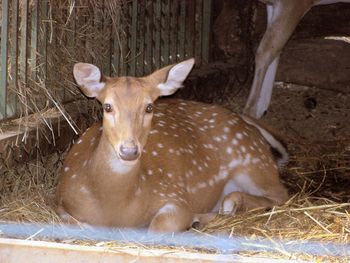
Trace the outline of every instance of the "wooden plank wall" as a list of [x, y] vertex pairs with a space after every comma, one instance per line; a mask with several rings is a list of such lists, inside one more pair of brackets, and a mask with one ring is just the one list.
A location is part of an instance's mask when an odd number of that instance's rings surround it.
[[[190, 58], [195, 56], [197, 67], [210, 60], [210, 42], [211, 10], [212, 0], [175, 1], [167, 0], [133, 0], [127, 2], [122, 10], [123, 20], [119, 17], [113, 18], [113, 22], [119, 24], [114, 28], [110, 25], [111, 21], [106, 21], [106, 25], [102, 25], [104, 21], [96, 10], [91, 10], [94, 17], [91, 21], [100, 27], [101, 32], [112, 35], [110, 43], [102, 43], [109, 46], [103, 70], [106, 74], [140, 76], [147, 74], [163, 66]], [[48, 43], [52, 41], [52, 35], [56, 32], [51, 22], [53, 0], [2, 0], [0, 4], [2, 21], [1, 27], [0, 92], [0, 120], [23, 115], [27, 116], [32, 112], [36, 112], [47, 106], [47, 98], [44, 96], [42, 101], [34, 99], [27, 95], [31, 93], [30, 85], [43, 85], [46, 90], [49, 69], [48, 60], [49, 53], [47, 49]], [[68, 18], [76, 15], [76, 8], [82, 8], [77, 5], [62, 11], [67, 13], [67, 28], [71, 28], [66, 33], [69, 40], [66, 44], [68, 48], [77, 44], [81, 40], [74, 24], [82, 21]], [[75, 99], [60, 86], [57, 96], [61, 103]], [[99, 12], [105, 10], [105, 2], [101, 2]], [[122, 33], [114, 29], [121, 25]], [[89, 62], [89, 53], [85, 59]], [[83, 7], [94, 8], [88, 5]], [[32, 101], [27, 101], [29, 97]]]
[[187, 59], [191, 57], [195, 57], [197, 66], [204, 62], [209, 62], [210, 56], [210, 42], [211, 10], [212, 0], [197, 0], [191, 1], [181, 0], [177, 1], [163, 0], [133, 0], [129, 7], [127, 15], [130, 24], [126, 32], [127, 36], [124, 40], [118, 36], [114, 36], [113, 42], [115, 45], [113, 57], [115, 58], [112, 62], [113, 73], [118, 76], [124, 75], [141, 76], [148, 74], [158, 68]]

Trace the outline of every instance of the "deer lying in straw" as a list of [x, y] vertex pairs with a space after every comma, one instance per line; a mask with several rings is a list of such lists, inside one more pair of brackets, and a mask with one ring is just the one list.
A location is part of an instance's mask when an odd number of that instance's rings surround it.
[[192, 101], [174, 100], [155, 102], [159, 96], [171, 95], [180, 87], [194, 65], [194, 60], [190, 59], [180, 63], [165, 67], [148, 76], [140, 78], [129, 77], [101, 78], [100, 70], [94, 65], [78, 62], [74, 67], [74, 78], [86, 96], [97, 98], [103, 105], [103, 124], [97, 122], [80, 137], [67, 156], [59, 181], [57, 191], [58, 212], [61, 217], [69, 222], [77, 221], [95, 225], [126, 227], [142, 227], [149, 226], [150, 231], [182, 231], [190, 227], [194, 221], [207, 213], [218, 212], [225, 214], [233, 214], [239, 209], [251, 209], [257, 207], [270, 207], [286, 202], [288, 192], [280, 182], [277, 165], [271, 152], [271, 147], [280, 153], [280, 162], [286, 161], [288, 156], [284, 147], [274, 136], [250, 118], [237, 115], [221, 107]]

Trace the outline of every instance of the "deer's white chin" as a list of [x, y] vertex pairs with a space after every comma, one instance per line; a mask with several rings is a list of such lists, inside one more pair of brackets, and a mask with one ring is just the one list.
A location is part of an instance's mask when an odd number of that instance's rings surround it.
[[109, 161], [109, 165], [112, 171], [117, 173], [120, 174], [124, 174], [129, 172], [139, 163], [139, 159], [138, 159], [131, 161], [127, 161], [123, 160], [118, 157], [117, 158], [113, 158], [113, 159]]
[[134, 160], [129, 161], [127, 160], [123, 160], [123, 159], [119, 157], [120, 158], [118, 158], [121, 164], [127, 166], [133, 167], [134, 166], [139, 162], [139, 158], [138, 158]]

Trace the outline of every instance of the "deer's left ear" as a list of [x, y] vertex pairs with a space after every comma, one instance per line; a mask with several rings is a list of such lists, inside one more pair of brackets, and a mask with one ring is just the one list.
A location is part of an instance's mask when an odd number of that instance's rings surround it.
[[105, 86], [105, 83], [101, 81], [101, 73], [99, 68], [94, 65], [86, 63], [76, 63], [74, 66], [73, 70], [73, 74], [76, 81], [83, 93], [87, 96], [92, 98], [97, 97], [100, 95]]
[[195, 62], [194, 58], [192, 58], [174, 65], [167, 66], [157, 71], [150, 75], [151, 79], [155, 82], [157, 88], [160, 96], [166, 96], [171, 95], [176, 92], [180, 88], [181, 88], [184, 80], [186, 79], [193, 67]]

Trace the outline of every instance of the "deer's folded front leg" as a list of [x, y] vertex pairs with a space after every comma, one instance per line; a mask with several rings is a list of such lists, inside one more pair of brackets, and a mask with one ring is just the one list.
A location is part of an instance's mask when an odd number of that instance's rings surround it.
[[250, 210], [256, 208], [271, 208], [276, 205], [279, 205], [287, 200], [287, 195], [284, 195], [277, 198], [271, 198], [264, 196], [257, 196], [242, 192], [232, 192], [226, 196], [222, 202], [221, 207], [219, 213], [222, 214], [227, 214], [234, 215], [238, 211], [245, 211]]
[[177, 232], [186, 230], [191, 227], [193, 220], [194, 215], [190, 208], [186, 206], [181, 206], [178, 204], [168, 203], [161, 207], [158, 211], [152, 220], [149, 227], [149, 231], [154, 232]]

